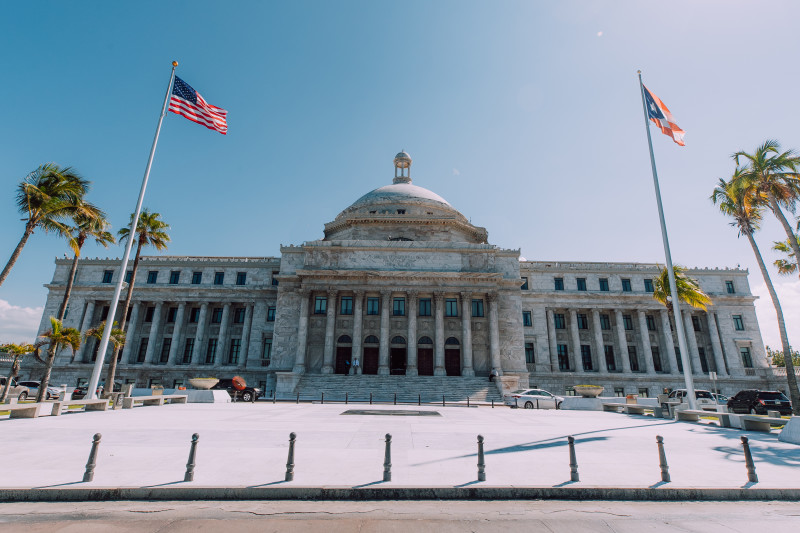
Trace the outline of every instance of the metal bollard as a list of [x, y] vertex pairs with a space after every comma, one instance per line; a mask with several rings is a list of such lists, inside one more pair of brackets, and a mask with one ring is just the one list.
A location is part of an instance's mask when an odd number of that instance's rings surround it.
[[285, 481], [294, 481], [294, 451], [296, 436], [295, 432], [291, 432], [289, 438], [289, 448], [287, 461], [286, 468]]
[[345, 404], [348, 404], [348, 394], [346, 391], [345, 398]]
[[538, 411], [540, 407], [539, 406], [539, 399], [536, 399], [536, 408]]
[[492, 398], [491, 403], [491, 407], [494, 408], [494, 401]]
[[394, 405], [397, 405], [397, 394], [395, 391], [394, 396]]
[[518, 398], [515, 397], [515, 408], [518, 408]]
[[443, 406], [447, 405], [445, 403], [445, 397], [443, 394], [442, 399], [442, 404]]
[[321, 392], [321, 404], [324, 404], [324, 392]]
[[385, 436], [385, 455], [384, 464], [383, 481], [392, 481], [391, 468], [391, 443], [392, 435], [387, 433]]
[[192, 436], [189, 458], [186, 467], [184, 482], [193, 481], [194, 477], [194, 471], [196, 464], [195, 460], [196, 454], [196, 448], [199, 437], [199, 433], [194, 433]]
[[747, 468], [748, 480], [750, 482], [758, 482], [758, 479], [754, 463], [749, 446], [748, 437], [742, 435], [741, 440], [744, 452], [746, 468]]
[[478, 481], [486, 481], [485, 469], [484, 448], [484, 438], [482, 435], [478, 435], [477, 439], [478, 445]]
[[96, 433], [93, 437], [92, 447], [90, 453], [88, 461], [86, 465], [85, 472], [83, 478], [83, 482], [88, 482], [93, 480], [95, 465], [96, 467], [97, 452], [100, 441], [102, 436], [100, 433]]
[[663, 436], [656, 436], [656, 439], [658, 448], [660, 469], [661, 471], [661, 480], [664, 482], [670, 482], [671, 480], [663, 443]]
[[276, 402], [276, 391], [277, 390], [273, 391], [273, 404], [277, 403]]
[[373, 401], [373, 394], [374, 393], [370, 392], [370, 397], [369, 404], [372, 405]]
[[568, 441], [570, 461], [570, 471], [571, 481], [579, 482], [578, 466], [576, 458], [574, 442], [575, 440], [573, 436], [568, 436]]
[[299, 400], [300, 394], [298, 391], [296, 399], [296, 403], [299, 404]]
[[471, 397], [467, 396], [467, 405], [469, 408], [470, 404], [470, 398]]
[[422, 405], [421, 404], [421, 394], [418, 394], [418, 406]]

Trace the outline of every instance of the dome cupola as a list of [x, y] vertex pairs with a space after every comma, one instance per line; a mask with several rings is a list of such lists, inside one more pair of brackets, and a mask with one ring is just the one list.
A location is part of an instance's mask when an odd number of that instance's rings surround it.
[[410, 168], [412, 161], [410, 155], [403, 150], [395, 156], [394, 160], [395, 172], [395, 177], [393, 181], [394, 184], [403, 183], [411, 183], [410, 172]]

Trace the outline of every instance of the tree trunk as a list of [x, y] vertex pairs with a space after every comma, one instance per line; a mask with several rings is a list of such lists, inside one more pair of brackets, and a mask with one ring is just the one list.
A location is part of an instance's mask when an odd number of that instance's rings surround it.
[[16, 354], [12, 363], [11, 368], [4, 387], [2, 393], [0, 396], [0, 403], [2, 403], [6, 400], [10, 386], [11, 380], [17, 376], [19, 367], [17, 365], [18, 360], [20, 356]]
[[783, 353], [786, 361], [787, 382], [793, 411], [795, 415], [800, 415], [800, 390], [796, 379], [787, 332], [781, 306], [767, 269], [754, 238], [752, 234], [746, 233], [749, 241], [757, 260], [760, 270], [768, 289], [776, 312]]
[[[768, 191], [768, 196], [771, 210], [783, 227], [787, 236], [788, 240], [794, 254], [796, 264], [800, 259], [800, 245], [798, 245], [797, 238], [795, 234], [783, 213], [776, 199], [772, 193]], [[798, 267], [797, 272], [800, 276], [800, 267]]]
[[22, 237], [5, 267], [0, 275], [0, 287], [11, 272], [10, 271], [21, 254], [21, 252], [30, 236], [33, 232], [33, 227], [26, 223], [26, 228]]
[[[127, 327], [127, 318], [132, 298], [132, 295], [142, 247], [144, 243], [138, 241], [132, 272], [131, 281], [128, 286], [124, 306], [123, 313], [119, 327], [126, 333], [126, 337], [125, 342], [128, 342], [126, 327]], [[115, 345], [111, 359], [109, 362], [105, 383], [113, 390], [114, 382], [120, 347]]]
[[63, 321], [66, 310], [70, 297], [75, 277], [78, 264], [79, 256], [78, 254], [75, 254], [71, 268], [69, 276], [67, 285], [65, 291], [64, 297], [60, 306], [57, 318], [59, 321]]
[[36, 400], [36, 402], [42, 402], [46, 397], [46, 391], [49, 384], [52, 368], [54, 363], [56, 350], [57, 346], [56, 343], [51, 343], [48, 348], [45, 372], [42, 378]]

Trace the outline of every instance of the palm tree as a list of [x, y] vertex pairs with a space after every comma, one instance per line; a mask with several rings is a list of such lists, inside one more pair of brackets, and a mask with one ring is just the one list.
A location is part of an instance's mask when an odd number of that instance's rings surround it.
[[22, 237], [0, 275], [0, 286], [4, 283], [27, 241], [37, 228], [42, 228], [46, 232], [53, 231], [66, 238], [72, 238], [66, 221], [79, 210], [78, 204], [88, 190], [89, 182], [81, 177], [70, 167], [62, 168], [52, 162], [42, 165], [32, 172], [19, 184], [16, 199], [19, 211], [24, 215], [25, 229]]
[[81, 202], [82, 209], [73, 216], [72, 220], [73, 224], [70, 229], [72, 236], [70, 243], [74, 252], [74, 256], [64, 296], [57, 316], [58, 320], [63, 320], [70, 297], [76, 273], [81, 250], [87, 239], [94, 238], [97, 244], [107, 248], [109, 244], [117, 243], [115, 237], [107, 230], [110, 226], [105, 213], [94, 205], [85, 202]]
[[[74, 328], [64, 328], [62, 322], [54, 317], [50, 317], [51, 329], [39, 335], [45, 339], [40, 341], [35, 344], [33, 353], [36, 358], [46, 366], [44, 375], [41, 381], [36, 400], [38, 402], [42, 402], [45, 396], [49, 382], [53, 364], [55, 359], [56, 352], [63, 348], [70, 347], [73, 353], [81, 346], [81, 336], [79, 331]], [[39, 351], [42, 346], [47, 346], [47, 359], [43, 360], [39, 355]]]
[[783, 206], [794, 213], [795, 202], [800, 196], [800, 175], [797, 170], [800, 165], [800, 159], [793, 150], [780, 152], [780, 144], [774, 140], [766, 140], [752, 155], [742, 151], [738, 151], [732, 156], [738, 166], [741, 160], [745, 161], [746, 165], [735, 179], [742, 182], [741, 186], [746, 189], [751, 189], [757, 192], [754, 196], [755, 201], [760, 205], [768, 207], [779, 221], [783, 227], [787, 237], [787, 242], [796, 256], [800, 258], [800, 245], [782, 210]]
[[[794, 252], [790, 243], [787, 239], [786, 241], [782, 241], [774, 242], [773, 250], [784, 253], [787, 258], [778, 259], [774, 261], [774, 264], [777, 268], [780, 275], [789, 275], [794, 274], [797, 270], [797, 263]], [[796, 240], [800, 239], [800, 237], [796, 236]]]
[[[673, 268], [677, 291], [680, 301], [698, 309], [705, 310], [707, 305], [711, 303], [711, 299], [700, 287], [697, 281], [686, 274], [686, 268], [679, 265], [674, 265]], [[654, 287], [653, 298], [665, 306], [669, 313], [672, 313], [671, 293], [670, 289], [668, 271], [665, 266], [653, 281]]]
[[788, 388], [795, 414], [800, 414], [800, 394], [792, 362], [791, 351], [784, 318], [780, 302], [761, 254], [754, 237], [754, 233], [759, 230], [762, 219], [762, 209], [754, 195], [754, 191], [742, 187], [743, 182], [740, 178], [743, 169], [737, 168], [729, 182], [720, 179], [710, 198], [723, 214], [733, 219], [730, 225], [737, 228], [739, 236], [746, 236], [756, 258], [763, 278], [766, 284], [776, 313], [783, 352], [786, 362]]
[[9, 374], [6, 379], [6, 382], [0, 395], [0, 404], [6, 400], [11, 381], [18, 375], [20, 367], [19, 359], [25, 355], [31, 353], [33, 349], [33, 345], [27, 344], [11, 344], [0, 345], [0, 351], [13, 356], [14, 357]]
[[[114, 347], [115, 353], [125, 342], [125, 332], [121, 329], [116, 321], [112, 325], [112, 329], [110, 334], [109, 341]], [[106, 326], [106, 321], [103, 321], [97, 326], [87, 330], [84, 335], [84, 339], [87, 343], [90, 338], [94, 338], [98, 343], [101, 339]]]
[[[131, 279], [128, 285], [127, 292], [120, 323], [123, 330], [127, 327], [127, 319], [140, 258], [142, 247], [147, 246], [152, 246], [158, 250], [165, 250], [170, 239], [167, 230], [171, 227], [162, 220], [159, 213], [151, 213], [146, 208], [141, 211], [136, 227], [135, 236], [137, 243], [135, 258], [133, 264]], [[107, 371], [106, 383], [113, 386], [118, 358], [119, 346], [116, 346]], [[129, 226], [118, 231], [120, 245], [130, 237], [130, 226], [133, 222], [134, 213], [130, 218]]]

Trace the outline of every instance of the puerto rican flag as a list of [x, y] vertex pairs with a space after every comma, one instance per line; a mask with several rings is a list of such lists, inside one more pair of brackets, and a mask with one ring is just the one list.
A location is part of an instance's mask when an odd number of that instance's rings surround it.
[[659, 128], [663, 134], [671, 137], [675, 143], [681, 146], [685, 146], [683, 139], [685, 132], [676, 124], [672, 115], [667, 107], [658, 97], [643, 86], [647, 107], [648, 116]]

